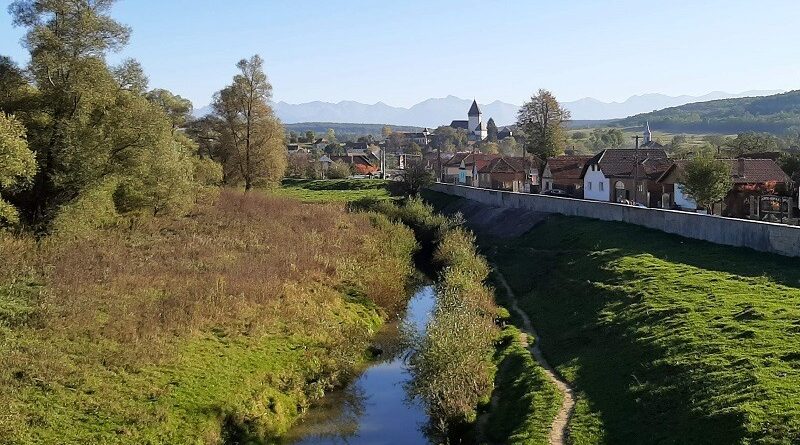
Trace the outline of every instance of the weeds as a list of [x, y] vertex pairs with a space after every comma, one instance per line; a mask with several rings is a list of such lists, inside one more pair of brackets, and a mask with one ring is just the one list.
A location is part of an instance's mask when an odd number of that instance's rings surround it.
[[224, 437], [271, 437], [281, 434], [312, 400], [346, 378], [363, 358], [364, 351], [381, 318], [394, 313], [406, 298], [405, 283], [411, 271], [410, 258], [416, 246], [411, 230], [376, 214], [346, 214], [340, 205], [304, 205], [294, 200], [225, 190], [214, 205], [199, 207], [186, 218], [140, 218], [103, 230], [39, 241], [0, 233], [0, 403], [12, 411], [0, 413], [0, 435], [6, 443], [216, 443]]

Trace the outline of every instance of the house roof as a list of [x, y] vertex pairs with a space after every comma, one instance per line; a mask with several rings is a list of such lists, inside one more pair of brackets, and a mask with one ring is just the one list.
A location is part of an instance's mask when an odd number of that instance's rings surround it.
[[479, 173], [524, 173], [529, 169], [534, 168], [538, 169], [542, 162], [537, 157], [527, 157], [523, 159], [522, 157], [499, 157], [493, 159], [479, 169]]
[[663, 148], [641, 148], [637, 150], [633, 149], [605, 149], [590, 159], [584, 167], [580, 177], [583, 177], [588, 166], [593, 165], [599, 165], [603, 173], [607, 177], [631, 177], [635, 175], [636, 169], [634, 168], [638, 155], [638, 163], [639, 177], [646, 178], [656, 179], [669, 168], [672, 164]]
[[499, 155], [486, 154], [480, 153], [473, 154], [468, 152], [461, 152], [456, 154], [446, 162], [443, 164], [447, 167], [459, 167], [463, 160], [465, 167], [475, 165], [479, 170], [493, 159], [498, 158]]
[[468, 129], [468, 121], [466, 120], [453, 120], [450, 125], [450, 127], [455, 128]]
[[341, 161], [350, 164], [358, 164], [372, 166], [376, 166], [369, 157], [364, 155], [347, 155], [341, 156], [337, 155], [333, 155], [329, 157], [333, 162], [337, 161]]
[[480, 121], [474, 130], [475, 131], [487, 131], [487, 128], [486, 123]]
[[592, 156], [576, 155], [565, 156], [551, 157], [547, 159], [546, 165], [549, 169], [554, 181], [562, 181], [577, 180], [581, 178], [581, 174], [585, 164], [592, 158]]
[[468, 112], [468, 116], [476, 116], [481, 114], [481, 112], [477, 103], [474, 99], [473, 102]]
[[[731, 171], [731, 178], [734, 184], [762, 184], [770, 182], [783, 183], [790, 183], [791, 179], [780, 167], [773, 159], [755, 159], [739, 158], [737, 159], [723, 159], [729, 164]], [[657, 179], [662, 182], [674, 171], [680, 173], [689, 161], [687, 160], [677, 160]]]
[[663, 145], [653, 140], [648, 141], [650, 142], [645, 143], [640, 146], [640, 150], [642, 148], [644, 148], [663, 149]]

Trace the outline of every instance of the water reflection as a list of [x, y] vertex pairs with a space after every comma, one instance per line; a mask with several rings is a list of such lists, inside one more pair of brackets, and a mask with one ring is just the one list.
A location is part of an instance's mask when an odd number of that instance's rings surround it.
[[424, 329], [435, 302], [434, 286], [422, 286], [411, 298], [401, 322], [391, 323], [376, 338], [376, 346], [383, 351], [381, 357], [345, 388], [327, 395], [307, 413], [303, 420], [296, 425], [284, 440], [285, 444], [346, 444], [351, 445], [368, 444], [372, 445], [389, 444], [429, 444], [422, 430], [428, 421], [423, 405], [417, 401], [408, 399], [404, 385], [410, 378], [406, 365], [408, 352], [403, 341], [403, 332], [410, 330], [419, 333]]

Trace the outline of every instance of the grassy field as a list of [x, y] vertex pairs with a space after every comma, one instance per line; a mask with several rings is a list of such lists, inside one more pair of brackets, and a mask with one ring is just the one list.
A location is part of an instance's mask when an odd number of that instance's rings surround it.
[[373, 198], [377, 199], [389, 197], [388, 185], [387, 181], [375, 179], [350, 179], [328, 180], [286, 179], [279, 188], [269, 189], [268, 193], [275, 196], [294, 198], [306, 202], [318, 203], [323, 202], [349, 202], [364, 198]]
[[0, 390], [0, 444], [81, 444], [242, 443], [281, 435], [313, 399], [349, 377], [364, 361], [368, 343], [383, 319], [405, 303], [405, 283], [412, 270], [410, 260], [415, 244], [412, 231], [377, 214], [347, 214], [340, 204], [304, 204], [289, 199], [224, 191], [215, 206], [199, 208], [186, 217], [136, 220], [77, 239], [35, 239], [0, 233]]
[[715, 444], [800, 444], [800, 264], [793, 259], [694, 241], [626, 224], [554, 216], [522, 238], [507, 240], [483, 240], [483, 246], [498, 264], [542, 336], [542, 349], [552, 364], [579, 389], [579, 402], [569, 430], [574, 444], [700, 443]]
[[547, 445], [550, 427], [561, 405], [563, 397], [556, 387], [549, 381], [542, 368], [536, 363], [531, 354], [520, 341], [520, 331], [510, 326], [503, 330], [494, 359], [497, 367], [493, 397], [494, 401], [487, 414], [486, 425], [482, 435], [479, 439], [481, 443], [494, 443], [536, 445]]

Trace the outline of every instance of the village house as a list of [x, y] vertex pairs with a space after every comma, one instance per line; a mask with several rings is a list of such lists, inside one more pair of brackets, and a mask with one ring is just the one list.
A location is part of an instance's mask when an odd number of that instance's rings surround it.
[[641, 148], [639, 149], [605, 149], [590, 159], [584, 167], [581, 176], [583, 180], [584, 198], [593, 200], [623, 203], [636, 203], [650, 207], [664, 207], [661, 199], [662, 188], [657, 180], [672, 164], [663, 148]]
[[570, 155], [551, 157], [546, 161], [541, 178], [541, 192], [555, 189], [564, 191], [573, 196], [578, 197], [583, 197], [583, 180], [581, 176], [583, 168], [586, 163], [593, 156]]
[[541, 167], [541, 161], [535, 157], [507, 157], [503, 156], [492, 159], [478, 170], [478, 182], [481, 187], [516, 192], [530, 192], [532, 187], [537, 187], [539, 184], [539, 171]]
[[[793, 204], [791, 198], [777, 199], [780, 194], [787, 195], [792, 191], [793, 185], [791, 180], [773, 159], [761, 159], [740, 158], [723, 160], [730, 164], [732, 188], [719, 207], [715, 207], [715, 213], [733, 217], [763, 219], [773, 211], [767, 208], [777, 204], [785, 207], [784, 212], [789, 218]], [[685, 192], [684, 188], [680, 181], [683, 170], [688, 161], [680, 160], [675, 162], [657, 179], [662, 187], [662, 198], [665, 208], [671, 208], [692, 211], [697, 210], [698, 206]], [[768, 199], [762, 199], [762, 197], [773, 197]]]
[[496, 155], [477, 153], [461, 152], [456, 154], [451, 158], [443, 163], [443, 182], [462, 184], [469, 185], [478, 184], [478, 181], [473, 181], [473, 175], [492, 160], [500, 156]]

